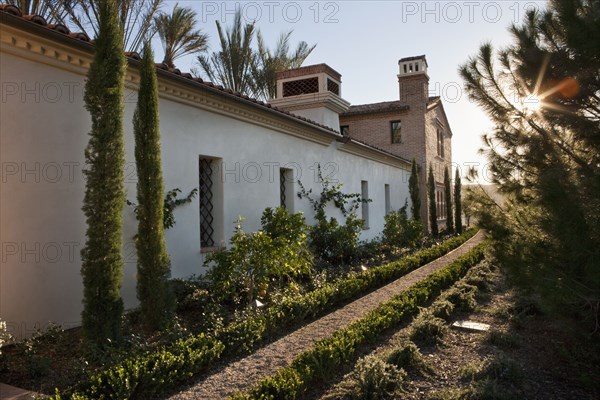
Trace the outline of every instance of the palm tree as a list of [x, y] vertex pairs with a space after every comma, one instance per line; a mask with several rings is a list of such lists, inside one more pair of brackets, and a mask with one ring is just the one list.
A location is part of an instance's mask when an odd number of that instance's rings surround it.
[[[9, 4], [13, 5], [19, 8], [24, 15], [39, 15], [45, 18], [49, 23], [63, 23], [68, 15], [67, 11], [71, 1], [59, 0], [1, 0], [0, 3]], [[63, 7], [57, 7], [57, 4], [65, 3]]]
[[[124, 50], [129, 51], [139, 51], [144, 41], [149, 39], [155, 34], [153, 19], [165, 0], [117, 0], [119, 13], [118, 18], [123, 34]], [[74, 29], [84, 32], [90, 37], [95, 39], [98, 35], [99, 27], [98, 18], [100, 5], [104, 0], [13, 0], [19, 3], [39, 3], [49, 8], [49, 15], [53, 16], [55, 21], [63, 23]]]
[[197, 22], [196, 16], [196, 12], [189, 8], [183, 8], [179, 7], [177, 2], [170, 15], [163, 12], [158, 13], [154, 18], [154, 23], [158, 34], [162, 42], [165, 53], [163, 63], [172, 68], [176, 67], [173, 62], [177, 59], [185, 55], [206, 51], [207, 47], [208, 35], [204, 34], [199, 30], [194, 29]]
[[305, 41], [301, 41], [297, 46], [294, 52], [290, 54], [290, 38], [293, 32], [291, 29], [290, 31], [281, 34], [274, 50], [272, 51], [265, 45], [264, 40], [260, 31], [257, 32], [258, 51], [252, 72], [253, 76], [253, 92], [254, 96], [267, 100], [272, 99], [276, 97], [277, 80], [277, 72], [300, 67], [304, 61], [311, 53], [315, 49], [316, 44], [309, 46]]
[[242, 26], [240, 9], [237, 10], [235, 17], [234, 24], [224, 32], [218, 20], [216, 22], [221, 48], [220, 52], [213, 52], [209, 57], [202, 55], [197, 58], [201, 68], [206, 76], [213, 82], [241, 93], [247, 94], [251, 94], [252, 88], [252, 67], [255, 61], [255, 53], [252, 48], [252, 43], [255, 31], [254, 23]]

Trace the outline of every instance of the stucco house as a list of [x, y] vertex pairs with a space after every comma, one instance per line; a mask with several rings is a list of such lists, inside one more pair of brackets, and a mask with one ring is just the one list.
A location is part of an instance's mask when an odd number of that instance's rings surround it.
[[[202, 273], [205, 254], [227, 244], [234, 229], [234, 220], [243, 215], [245, 230], [258, 230], [263, 209], [282, 205], [294, 212], [303, 211], [309, 223], [313, 223], [313, 211], [308, 201], [297, 197], [299, 182], [319, 194], [321, 185], [316, 178], [318, 165], [326, 178], [343, 183], [346, 193], [360, 193], [373, 201], [358, 211], [367, 222], [360, 239], [373, 239], [383, 231], [385, 213], [401, 207], [409, 197], [408, 181], [412, 156], [425, 166], [430, 158], [378, 142], [367, 128], [362, 136], [352, 121], [361, 116], [342, 96], [341, 75], [324, 63], [279, 74], [277, 98], [267, 104], [163, 65], [157, 65], [162, 156], [165, 190], [178, 188], [185, 194], [197, 187], [199, 194], [191, 203], [175, 209], [176, 225], [165, 232], [174, 278]], [[63, 25], [50, 25], [39, 16], [23, 16], [15, 6], [0, 7], [0, 77], [1, 91], [0, 120], [0, 316], [15, 337], [25, 337], [52, 321], [66, 327], [80, 325], [82, 292], [80, 251], [85, 242], [85, 218], [81, 208], [85, 189], [84, 152], [92, 122], [83, 102], [85, 79], [93, 57], [93, 44], [85, 34], [71, 32]], [[127, 199], [135, 201], [136, 175], [132, 118], [137, 99], [139, 55], [128, 54], [125, 108], [126, 181]], [[136, 258], [133, 238], [137, 228], [133, 208], [124, 205], [124, 247], [125, 265], [122, 293], [126, 308], [136, 307]], [[420, 112], [425, 124], [443, 125], [450, 160], [450, 130], [438, 100], [428, 100], [422, 104], [410, 101], [407, 109], [394, 111], [403, 124], [404, 144], [412, 136], [430, 135], [430, 128], [411, 133], [408, 116]], [[351, 126], [349, 136], [339, 124]], [[333, 207], [328, 215], [340, 216]]]

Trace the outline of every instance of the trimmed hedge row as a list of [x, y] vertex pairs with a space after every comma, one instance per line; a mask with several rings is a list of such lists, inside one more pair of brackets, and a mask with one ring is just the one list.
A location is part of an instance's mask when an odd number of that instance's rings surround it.
[[261, 381], [246, 394], [241, 394], [230, 397], [235, 400], [266, 399], [294, 399], [312, 383], [319, 379], [326, 379], [329, 372], [337, 370], [340, 366], [354, 361], [359, 347], [369, 343], [376, 343], [381, 336], [382, 332], [398, 324], [404, 316], [411, 316], [418, 312], [420, 304], [437, 295], [445, 288], [449, 286], [463, 276], [474, 265], [481, 261], [484, 257], [485, 244], [481, 244], [445, 268], [434, 273], [424, 280], [414, 285], [404, 292], [378, 307], [361, 320], [351, 323], [347, 328], [337, 331], [331, 336], [316, 343], [314, 348], [298, 356], [289, 367], [282, 369], [275, 375]]
[[[295, 322], [299, 322], [309, 317], [315, 317], [339, 304], [357, 297], [364, 293], [388, 283], [458, 247], [474, 235], [477, 231], [472, 229], [435, 247], [420, 251], [403, 259], [370, 269], [361, 273], [353, 274], [345, 279], [326, 284], [322, 288], [306, 294], [290, 297], [266, 310], [263, 314], [231, 323], [214, 337], [202, 334], [178, 341], [166, 347], [134, 356], [92, 376], [85, 382], [78, 384], [75, 393], [65, 396], [72, 399], [126, 399], [147, 398], [164, 393], [186, 382], [191, 377], [205, 370], [209, 364], [224, 354], [232, 355], [251, 352], [258, 342]], [[60, 394], [54, 400], [61, 400]]]
[[[216, 339], [201, 334], [187, 339], [181, 339], [167, 348], [162, 348], [157, 351], [149, 351], [142, 355], [128, 359], [92, 377], [79, 387], [79, 391], [65, 397], [75, 400], [96, 399], [115, 399], [152, 398], [183, 382], [206, 369], [209, 364], [220, 356], [224, 349], [224, 345]], [[54, 400], [62, 400], [61, 394], [57, 394]]]
[[364, 272], [356, 273], [342, 280], [331, 282], [316, 290], [306, 294], [289, 297], [266, 310], [263, 314], [229, 324], [218, 334], [218, 338], [225, 344], [227, 349], [238, 354], [251, 352], [257, 342], [280, 332], [282, 328], [303, 320], [307, 318], [314, 318], [325, 313], [338, 305], [356, 298], [393, 281], [403, 276], [409, 272], [444, 255], [461, 245], [476, 234], [477, 229], [470, 229], [461, 235], [448, 240], [441, 244], [415, 253], [400, 260], [372, 268]]

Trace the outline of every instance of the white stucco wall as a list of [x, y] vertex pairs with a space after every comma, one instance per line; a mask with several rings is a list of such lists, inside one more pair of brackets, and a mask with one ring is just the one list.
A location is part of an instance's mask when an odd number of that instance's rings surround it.
[[[67, 327], [79, 324], [82, 295], [80, 251], [85, 241], [85, 220], [81, 208], [85, 187], [82, 171], [91, 118], [83, 106], [84, 71], [70, 71], [4, 52], [0, 58], [0, 82], [2, 86], [0, 114], [0, 163], [2, 173], [0, 183], [0, 315], [16, 337], [23, 337], [52, 321]], [[371, 239], [379, 235], [383, 227], [385, 210], [384, 184], [390, 184], [392, 209], [399, 209], [408, 197], [408, 170], [338, 150], [339, 143], [334, 141], [324, 145], [259, 125], [179, 102], [163, 94], [160, 101], [163, 171], [166, 190], [180, 188], [184, 194], [199, 186], [198, 156], [208, 156], [222, 159], [224, 167], [222, 183], [224, 241], [228, 240], [233, 230], [233, 221], [240, 215], [246, 218], [244, 228], [249, 231], [258, 229], [263, 208], [279, 206], [279, 167], [294, 167], [306, 188], [320, 194], [320, 184], [315, 180], [316, 164], [321, 163], [324, 176], [344, 183], [344, 192], [360, 193], [362, 181], [369, 181], [370, 229], [363, 231], [362, 239]], [[203, 273], [200, 240], [199, 203], [197, 198], [193, 202], [175, 210], [176, 226], [166, 232], [174, 278]], [[136, 307], [136, 263], [133, 239], [137, 226], [131, 208], [125, 205], [124, 253], [125, 263], [122, 292], [126, 308]], [[126, 145], [126, 186], [129, 200], [135, 201], [135, 184], [134, 142], [131, 123], [136, 99], [135, 91], [127, 90], [125, 115]], [[312, 223], [312, 209], [307, 200], [295, 198], [293, 212], [302, 211]], [[236, 107], [235, 101], [228, 99], [230, 107]]]

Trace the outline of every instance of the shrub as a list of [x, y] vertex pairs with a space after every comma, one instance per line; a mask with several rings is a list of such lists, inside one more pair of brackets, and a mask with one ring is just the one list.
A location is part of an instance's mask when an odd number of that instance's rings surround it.
[[343, 382], [329, 395], [325, 399], [369, 400], [389, 399], [393, 399], [397, 398], [396, 393], [401, 387], [406, 377], [406, 373], [403, 369], [399, 369], [394, 365], [388, 363], [373, 355], [370, 355], [359, 360], [349, 378]]
[[455, 305], [451, 302], [446, 299], [439, 299], [431, 305], [430, 310], [432, 314], [436, 317], [443, 319], [449, 322], [455, 309]]
[[[370, 199], [364, 199], [359, 193], [346, 194], [341, 191], [343, 184], [331, 185], [328, 179], [323, 179], [319, 164], [317, 171], [318, 179], [322, 186], [321, 192], [318, 198], [314, 198], [312, 189], [306, 190], [299, 180], [300, 190], [297, 197], [308, 199], [314, 210], [316, 223], [310, 230], [310, 245], [315, 256], [328, 263], [334, 263], [338, 262], [347, 263], [356, 257], [360, 233], [363, 228], [363, 221], [356, 216], [355, 212], [361, 203], [370, 202]], [[345, 224], [341, 226], [335, 218], [327, 218], [325, 208], [329, 203], [333, 203], [346, 219]]]
[[[224, 300], [231, 300], [235, 303], [244, 303], [249, 306], [255, 298], [265, 298], [270, 284], [281, 284], [282, 280], [291, 280], [301, 274], [309, 274], [311, 265], [311, 258], [306, 248], [306, 234], [298, 226], [301, 221], [296, 217], [290, 217], [285, 210], [274, 212], [270, 209], [266, 209], [262, 220], [267, 225], [269, 234], [264, 231], [248, 234], [241, 229], [241, 219], [237, 224], [235, 232], [231, 240], [232, 247], [209, 255], [206, 260], [206, 264], [215, 263], [206, 275], [212, 283], [212, 289], [214, 293], [218, 293]], [[294, 227], [288, 233], [283, 232], [285, 226]]]
[[[220, 356], [224, 348], [223, 343], [202, 334], [197, 336], [181, 339], [169, 346], [156, 351], [148, 351], [135, 357], [129, 358], [109, 368], [90, 377], [79, 389], [76, 393], [67, 393], [65, 397], [78, 400], [91, 399], [116, 399], [153, 398], [184, 382], [192, 376], [207, 368], [209, 364]], [[62, 396], [58, 394], [54, 399], [61, 400]]]
[[511, 358], [501, 353], [500, 353], [495, 356], [487, 359], [477, 367], [462, 371], [462, 375], [466, 378], [468, 378], [481, 381], [486, 379], [490, 379], [501, 382], [507, 383], [518, 386], [524, 381], [524, 372], [521, 366]]
[[325, 217], [318, 219], [316, 224], [311, 228], [310, 235], [310, 246], [315, 255], [324, 262], [329, 263], [348, 263], [356, 258], [359, 245], [359, 239], [363, 226], [363, 221], [354, 214], [347, 215], [345, 225], [340, 225], [335, 218], [326, 219]]
[[422, 372], [429, 370], [419, 349], [413, 342], [407, 340], [400, 343], [386, 356], [386, 361], [394, 365], [407, 371]]
[[517, 347], [519, 342], [518, 337], [513, 333], [502, 331], [496, 329], [492, 329], [487, 332], [486, 341], [490, 344], [500, 347], [509, 348]]
[[385, 217], [385, 223], [383, 233], [383, 242], [388, 246], [392, 248], [403, 247], [417, 247], [421, 245], [423, 238], [423, 227], [422, 222], [418, 219], [408, 219], [407, 214], [407, 203], [399, 211], [388, 213]]
[[425, 311], [420, 314], [412, 325], [410, 333], [410, 339], [420, 344], [427, 345], [439, 345], [443, 343], [443, 337], [448, 333], [448, 327], [443, 319], [436, 317], [431, 313], [427, 311]]
[[454, 304], [457, 310], [468, 311], [473, 311], [477, 305], [477, 302], [475, 296], [478, 288], [465, 282], [460, 282], [449, 290], [442, 297]]

